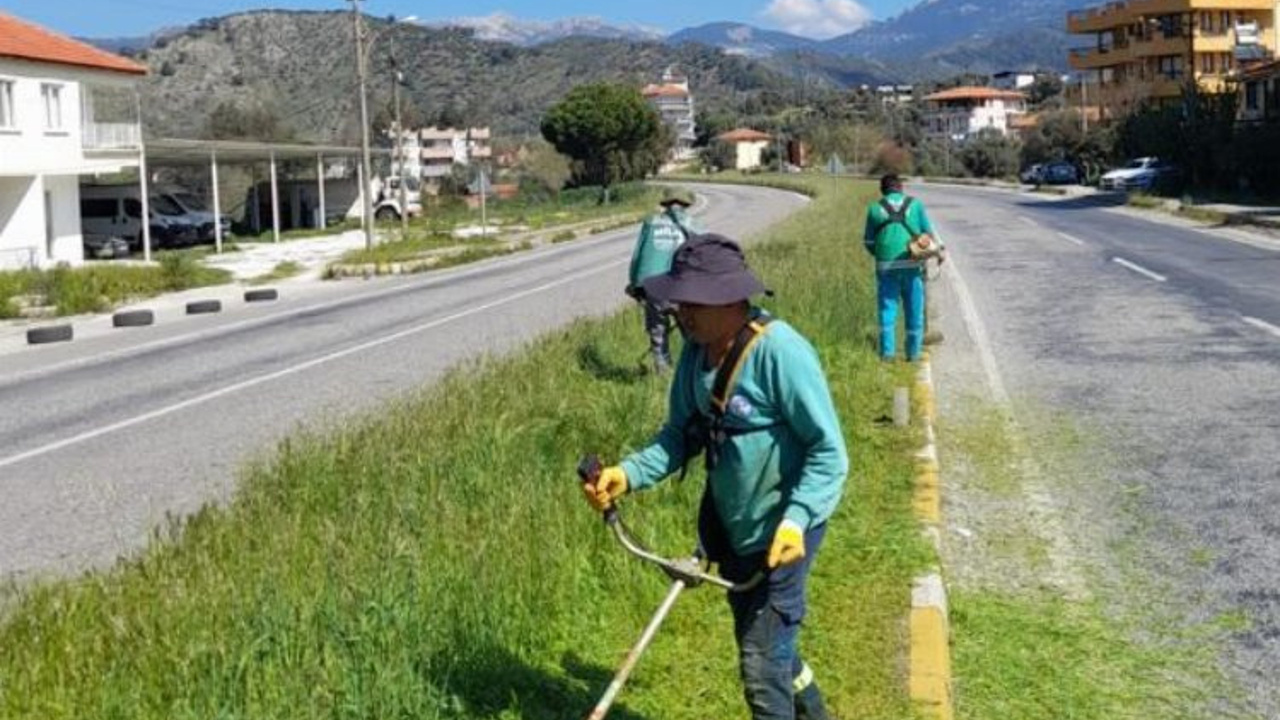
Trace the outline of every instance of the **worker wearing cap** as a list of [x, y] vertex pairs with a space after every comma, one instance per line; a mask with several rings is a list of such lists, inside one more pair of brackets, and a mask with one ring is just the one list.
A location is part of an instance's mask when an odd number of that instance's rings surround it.
[[670, 269], [675, 252], [689, 236], [699, 232], [687, 210], [693, 203], [693, 194], [680, 188], [664, 188], [660, 201], [662, 210], [644, 221], [631, 257], [627, 294], [643, 304], [645, 327], [655, 368], [659, 372], [667, 372], [672, 363], [669, 345], [668, 307], [647, 297], [643, 289], [643, 282], [648, 278], [666, 273]]
[[[796, 639], [806, 611], [806, 579], [842, 490], [848, 467], [846, 448], [824, 373], [814, 348], [794, 328], [752, 306], [750, 298], [765, 291], [735, 242], [718, 235], [693, 236], [676, 254], [670, 271], [643, 282], [648, 297], [673, 304], [686, 339], [670, 390], [668, 419], [650, 445], [602, 471], [596, 483], [582, 485], [589, 502], [601, 511], [626, 492], [648, 489], [682, 468], [700, 452], [705, 452], [708, 477], [699, 519], [699, 536], [704, 550], [726, 579], [742, 583], [764, 569], [768, 578], [750, 591], [729, 594], [746, 700], [754, 718], [824, 720], [828, 717], [811, 668], [802, 661]], [[716, 387], [722, 368], [736, 358], [737, 372], [716, 403]]]

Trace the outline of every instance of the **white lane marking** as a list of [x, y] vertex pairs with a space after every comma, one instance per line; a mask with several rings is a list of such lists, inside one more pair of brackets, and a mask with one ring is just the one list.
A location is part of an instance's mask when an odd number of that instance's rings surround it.
[[963, 319], [974, 341], [993, 399], [1002, 406], [1008, 406], [1010, 399], [1008, 393], [1004, 385], [992, 347], [989, 335], [978, 311], [972, 296], [957, 263], [953, 261], [946, 264], [958, 299]]
[[1032, 219], [1025, 216], [1018, 215], [1018, 219], [1024, 223], [1036, 228], [1040, 227], [1038, 223]]
[[1059, 232], [1058, 234], [1061, 238], [1079, 246], [1084, 246], [1086, 245], [1085, 241], [1066, 233]]
[[0, 387], [16, 384], [35, 378], [145, 352], [149, 350], [177, 345], [190, 341], [230, 334], [238, 330], [263, 326], [283, 318], [333, 309], [400, 293], [429, 288], [441, 284], [528, 262], [589, 249], [616, 240], [623, 231], [611, 231], [591, 240], [548, 249], [556, 252], [531, 251], [537, 255], [517, 254], [474, 264], [460, 271], [396, 284], [365, 293], [357, 293], [300, 307], [219, 325], [213, 327], [146, 342], [106, 352], [73, 359], [8, 376], [0, 376]]
[[1112, 261], [1134, 272], [1138, 273], [1158, 282], [1167, 282], [1167, 277], [1154, 272], [1132, 262], [1120, 257], [1113, 257]]
[[448, 316], [417, 325], [380, 338], [315, 358], [286, 368], [237, 383], [161, 408], [118, 422], [1, 459], [0, 468], [6, 467], [186, 409], [243, 390], [304, 371], [348, 356], [384, 345], [424, 331], [552, 289], [627, 263], [628, 259], [607, 263], [563, 277], [557, 280], [452, 314]]
[[1274, 336], [1280, 338], [1280, 328], [1266, 321], [1253, 317], [1245, 316], [1241, 319], [1246, 323], [1269, 333]]

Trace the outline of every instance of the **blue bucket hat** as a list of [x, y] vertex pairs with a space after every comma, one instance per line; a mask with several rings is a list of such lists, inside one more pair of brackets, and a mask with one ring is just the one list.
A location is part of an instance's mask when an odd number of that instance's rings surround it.
[[702, 234], [693, 236], [677, 250], [669, 273], [650, 277], [642, 283], [647, 297], [657, 302], [673, 304], [686, 303], [717, 306], [729, 305], [749, 299], [755, 295], [769, 292], [748, 267], [739, 244], [729, 238], [716, 234]]

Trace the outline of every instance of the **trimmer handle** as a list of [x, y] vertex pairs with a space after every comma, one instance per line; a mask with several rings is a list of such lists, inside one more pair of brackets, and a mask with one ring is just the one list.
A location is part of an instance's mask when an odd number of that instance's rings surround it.
[[[583, 457], [578, 464], [577, 472], [582, 482], [594, 487], [597, 483], [604, 467], [598, 456], [590, 454]], [[603, 518], [606, 524], [613, 525], [617, 520], [618, 513], [616, 504], [612, 504], [603, 511]]]

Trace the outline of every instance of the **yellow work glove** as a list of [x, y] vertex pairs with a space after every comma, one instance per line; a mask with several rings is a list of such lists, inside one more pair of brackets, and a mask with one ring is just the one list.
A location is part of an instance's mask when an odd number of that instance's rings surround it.
[[610, 507], [615, 499], [626, 493], [628, 489], [628, 483], [624, 470], [619, 466], [610, 466], [602, 470], [597, 481], [594, 485], [587, 483], [582, 484], [583, 492], [591, 506], [598, 511], [602, 512]]
[[783, 565], [788, 565], [803, 559], [805, 555], [803, 529], [793, 521], [784, 519], [777, 528], [769, 551], [767, 563], [769, 568], [776, 568]]

